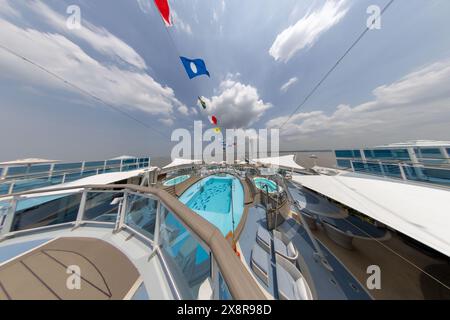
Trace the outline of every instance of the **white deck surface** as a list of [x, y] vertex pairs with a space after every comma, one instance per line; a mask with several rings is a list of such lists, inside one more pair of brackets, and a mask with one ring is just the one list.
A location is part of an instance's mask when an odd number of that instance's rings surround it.
[[316, 175], [318, 176], [294, 175], [293, 181], [335, 200], [391, 227], [413, 238], [450, 257], [450, 190], [446, 190], [380, 179], [374, 179], [367, 175], [353, 176], [340, 175], [334, 176]]

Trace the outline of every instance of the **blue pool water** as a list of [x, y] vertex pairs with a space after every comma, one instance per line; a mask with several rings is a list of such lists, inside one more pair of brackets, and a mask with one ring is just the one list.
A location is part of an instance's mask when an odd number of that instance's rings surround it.
[[233, 221], [232, 217], [234, 216], [234, 229], [238, 225], [244, 210], [244, 191], [242, 185], [238, 179], [230, 175], [224, 176], [211, 176], [203, 179], [196, 183], [184, 192], [179, 200], [201, 216], [217, 227], [225, 237], [231, 231], [233, 231]]
[[[261, 190], [266, 191], [268, 190], [269, 193], [272, 193], [277, 192], [277, 184], [273, 181], [265, 178], [257, 177], [253, 179], [256, 187]], [[267, 184], [267, 188], [266, 190], [266, 186]], [[280, 186], [280, 190], [281, 192], [281, 188]]]
[[183, 176], [178, 176], [169, 180], [168, 180], [163, 183], [164, 185], [165, 186], [173, 186], [185, 181], [186, 180], [190, 178], [190, 175], [181, 175]]

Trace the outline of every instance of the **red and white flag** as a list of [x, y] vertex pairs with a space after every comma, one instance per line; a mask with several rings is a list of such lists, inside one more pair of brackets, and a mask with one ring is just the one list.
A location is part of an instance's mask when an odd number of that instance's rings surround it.
[[154, 0], [155, 4], [157, 7], [164, 21], [167, 26], [171, 26], [172, 24], [170, 14], [170, 9], [169, 5], [168, 0]]
[[211, 123], [211, 124], [216, 125], [217, 125], [218, 122], [216, 117], [213, 115], [212, 116], [208, 116], [208, 118]]

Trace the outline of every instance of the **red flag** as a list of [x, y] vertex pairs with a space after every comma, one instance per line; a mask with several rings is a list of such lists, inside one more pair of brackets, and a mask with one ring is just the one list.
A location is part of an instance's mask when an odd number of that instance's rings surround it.
[[217, 118], [213, 115], [208, 117], [210, 122], [212, 123], [210, 124], [217, 125], [218, 121], [217, 123]]
[[172, 25], [170, 17], [170, 8], [168, 2], [168, 0], [154, 0], [155, 3], [163, 19], [167, 26], [171, 26]]

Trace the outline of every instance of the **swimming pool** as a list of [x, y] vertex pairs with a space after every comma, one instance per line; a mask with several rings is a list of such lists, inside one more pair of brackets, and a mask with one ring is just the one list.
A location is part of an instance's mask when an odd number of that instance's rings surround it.
[[214, 175], [205, 178], [196, 183], [184, 192], [179, 199], [179, 200], [201, 216], [217, 227], [225, 237], [231, 231], [233, 231], [233, 221], [232, 217], [234, 216], [234, 230], [240, 222], [244, 209], [244, 191], [239, 179], [231, 175], [218, 176]]
[[[256, 187], [261, 190], [266, 191], [268, 190], [269, 193], [273, 193], [277, 192], [277, 184], [273, 181], [266, 178], [256, 177], [253, 179]], [[283, 188], [279, 187], [279, 191], [282, 191], [282, 189]], [[266, 187], [267, 184], [267, 189]]]
[[190, 178], [190, 175], [181, 175], [166, 181], [162, 184], [165, 186], [173, 186], [183, 182]]

